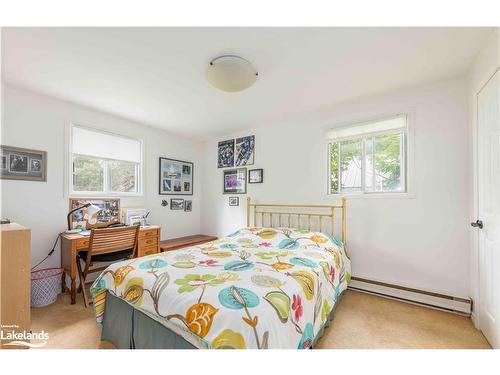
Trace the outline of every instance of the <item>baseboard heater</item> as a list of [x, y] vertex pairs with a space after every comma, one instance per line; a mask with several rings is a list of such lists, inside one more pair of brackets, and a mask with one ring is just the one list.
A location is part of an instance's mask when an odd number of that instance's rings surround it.
[[457, 297], [403, 286], [394, 284], [357, 277], [352, 276], [348, 289], [380, 296], [405, 302], [454, 313], [467, 316], [471, 316], [473, 304], [470, 298]]

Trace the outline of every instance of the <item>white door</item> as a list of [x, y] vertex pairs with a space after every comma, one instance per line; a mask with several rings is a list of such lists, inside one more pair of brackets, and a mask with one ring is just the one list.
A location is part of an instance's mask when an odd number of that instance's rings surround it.
[[477, 96], [478, 111], [477, 116], [478, 128], [478, 205], [479, 221], [471, 224], [479, 229], [479, 319], [480, 327], [487, 339], [494, 348], [500, 348], [500, 71], [495, 74]]

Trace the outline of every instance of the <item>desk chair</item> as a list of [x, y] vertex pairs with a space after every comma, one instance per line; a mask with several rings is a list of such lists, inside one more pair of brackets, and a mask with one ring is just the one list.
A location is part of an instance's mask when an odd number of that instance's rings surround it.
[[[137, 250], [139, 226], [129, 226], [113, 228], [97, 229], [92, 229], [90, 235], [88, 251], [79, 251], [77, 257], [77, 267], [79, 276], [80, 284], [78, 291], [82, 291], [85, 307], [89, 304], [85, 285], [85, 281], [88, 274], [94, 272], [101, 271], [103, 268], [94, 269], [90, 269], [93, 262], [113, 262], [126, 259], [133, 258]], [[80, 261], [83, 261], [85, 265], [82, 272], [82, 266]]]

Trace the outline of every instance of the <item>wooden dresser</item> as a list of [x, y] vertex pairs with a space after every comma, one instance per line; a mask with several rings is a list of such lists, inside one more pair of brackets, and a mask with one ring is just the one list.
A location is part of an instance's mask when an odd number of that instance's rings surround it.
[[[61, 235], [61, 263], [64, 270], [62, 280], [63, 290], [65, 287], [65, 278], [67, 273], [71, 279], [71, 303], [74, 304], [76, 299], [76, 280], [77, 276], [76, 255], [78, 251], [88, 249], [90, 237], [75, 233], [71, 234], [63, 233]], [[160, 226], [149, 226], [147, 227], [140, 227], [138, 249], [136, 256], [140, 257], [153, 254], [160, 252]]]
[[[9, 331], [21, 332], [25, 331], [29, 332], [31, 323], [30, 316], [31, 290], [31, 279], [30, 275], [31, 257], [31, 230], [15, 223], [9, 224], [1, 224], [0, 271], [0, 293], [1, 297], [0, 306], [0, 322], [4, 338]], [[20, 346], [4, 346], [4, 344], [12, 340], [2, 340], [0, 345], [2, 349], [7, 348], [20, 348]]]

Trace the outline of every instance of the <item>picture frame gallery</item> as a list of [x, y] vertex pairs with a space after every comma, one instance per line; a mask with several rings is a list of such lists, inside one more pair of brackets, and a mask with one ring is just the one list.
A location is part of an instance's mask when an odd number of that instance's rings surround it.
[[159, 157], [159, 195], [193, 195], [193, 185], [194, 165], [192, 162], [184, 161], [162, 157]]

